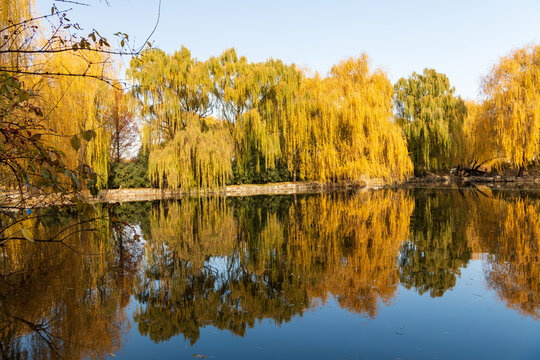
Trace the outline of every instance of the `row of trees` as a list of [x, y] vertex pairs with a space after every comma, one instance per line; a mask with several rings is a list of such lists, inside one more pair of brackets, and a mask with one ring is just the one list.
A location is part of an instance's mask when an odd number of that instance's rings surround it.
[[220, 56], [201, 62], [194, 59], [185, 47], [171, 56], [158, 49], [152, 49], [133, 59], [128, 73], [135, 83], [134, 93], [137, 98], [141, 116], [144, 120], [143, 145], [149, 153], [149, 175], [162, 186], [166, 184], [171, 187], [200, 187], [224, 185], [232, 180], [233, 174], [238, 178], [243, 176], [250, 180], [258, 173], [286, 168], [285, 177], [304, 180], [338, 181], [348, 179], [357, 179], [361, 175], [399, 180], [408, 175], [412, 169], [404, 137], [398, 127], [388, 120], [392, 117], [392, 86], [385, 74], [378, 70], [370, 71], [367, 56], [345, 61], [335, 66], [327, 77], [308, 77], [293, 65], [287, 65], [272, 59], [262, 63], [248, 63], [244, 57], [238, 57], [234, 49], [227, 50]]
[[430, 68], [399, 80], [393, 87], [383, 71], [370, 69], [367, 55], [346, 60], [333, 67], [326, 77], [308, 75], [294, 66], [273, 59], [260, 63], [250, 63], [231, 49], [202, 63], [193, 57], [185, 47], [171, 55], [157, 49], [150, 49], [132, 60], [128, 73], [133, 82], [137, 108], [143, 122], [143, 147], [149, 154], [149, 177], [161, 186], [178, 187], [196, 187], [219, 186], [231, 182], [302, 180], [337, 181], [358, 179], [362, 176], [383, 178], [389, 180], [402, 180], [413, 171], [420, 176], [429, 171], [447, 171], [456, 166], [468, 168], [478, 164], [507, 162], [521, 170], [540, 155], [540, 122], [538, 100], [540, 89], [538, 79], [540, 47], [527, 47], [502, 58], [483, 82], [484, 101], [480, 103], [462, 101], [446, 76]]

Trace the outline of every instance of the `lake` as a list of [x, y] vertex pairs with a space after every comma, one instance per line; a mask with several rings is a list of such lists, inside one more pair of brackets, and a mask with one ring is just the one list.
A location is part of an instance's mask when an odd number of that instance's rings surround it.
[[421, 188], [376, 190], [312, 195], [185, 199], [176, 201], [130, 203], [98, 206], [99, 220], [72, 227], [70, 210], [49, 213], [43, 222], [35, 226], [36, 238], [84, 226], [63, 243], [14, 242], [0, 249], [0, 354], [3, 359], [400, 359], [540, 359], [540, 191], [514, 190], [491, 190], [487, 188]]

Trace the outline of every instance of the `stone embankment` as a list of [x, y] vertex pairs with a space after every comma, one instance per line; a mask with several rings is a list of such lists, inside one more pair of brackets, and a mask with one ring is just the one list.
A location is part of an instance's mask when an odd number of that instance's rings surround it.
[[224, 196], [229, 197], [263, 195], [277, 195], [306, 194], [327, 192], [344, 191], [365, 188], [379, 188], [384, 186], [383, 182], [379, 180], [364, 180], [366, 181], [354, 182], [329, 183], [313, 182], [281, 183], [234, 185], [216, 189], [206, 189], [186, 191], [176, 190], [147, 188], [131, 189], [118, 189], [102, 190], [94, 200], [100, 202], [118, 202], [141, 201], [181, 198], [187, 196]]

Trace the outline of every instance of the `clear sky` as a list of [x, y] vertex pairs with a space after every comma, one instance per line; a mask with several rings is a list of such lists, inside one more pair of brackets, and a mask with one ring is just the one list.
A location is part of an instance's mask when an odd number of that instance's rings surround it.
[[[217, 0], [213, 1], [195, 0], [162, 0], [160, 21], [152, 40], [156, 46], [170, 53], [184, 45], [200, 60], [217, 55], [227, 48], [234, 47], [251, 61], [262, 61], [271, 57], [325, 74], [336, 63], [345, 58], [367, 52], [373, 66], [384, 69], [393, 81], [429, 67], [446, 74], [460, 96], [470, 99], [478, 98], [480, 80], [500, 57], [519, 47], [540, 42], [540, 0], [441, 1], [371, 0], [359, 1], [333, 0], [323, 1], [269, 0], [263, 1]], [[88, 30], [95, 28], [106, 35], [118, 31], [126, 32], [140, 44], [151, 31], [157, 18], [158, 0], [107, 0], [88, 0], [93, 6], [82, 7], [58, 2], [60, 8], [76, 7], [69, 17]], [[41, 13], [50, 12], [51, 0], [35, 0]]]

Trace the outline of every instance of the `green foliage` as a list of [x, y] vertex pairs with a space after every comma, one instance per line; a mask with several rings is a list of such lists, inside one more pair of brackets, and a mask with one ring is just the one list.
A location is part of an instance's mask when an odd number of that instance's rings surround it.
[[454, 287], [461, 268], [465, 267], [471, 258], [472, 251], [467, 241], [467, 223], [470, 217], [466, 209], [470, 205], [467, 198], [461, 194], [457, 195], [447, 191], [431, 191], [423, 189], [414, 192], [415, 205], [411, 220], [411, 235], [409, 240], [403, 243], [400, 256], [400, 282], [407, 288], [415, 288], [421, 295], [428, 291], [432, 297], [444, 296], [445, 291]]
[[292, 179], [286, 164], [282, 161], [278, 161], [275, 167], [263, 169], [257, 169], [257, 159], [251, 158], [248, 164], [244, 165], [243, 167], [239, 166], [237, 162], [233, 162], [233, 176], [230, 184], [254, 184], [271, 183], [292, 181]]
[[147, 175], [148, 171], [148, 157], [141, 152], [138, 156], [136, 160], [124, 163], [120, 163], [112, 164], [108, 181], [108, 185], [110, 189], [123, 188], [141, 188], [150, 187], [150, 182]]
[[395, 85], [395, 93], [394, 98], [397, 121], [402, 127], [406, 136], [409, 150], [413, 161], [415, 174], [422, 174], [428, 171], [434, 171], [448, 169], [455, 157], [453, 154], [457, 153], [463, 138], [462, 130], [464, 119], [467, 113], [467, 109], [463, 100], [459, 97], [454, 96], [455, 89], [451, 87], [449, 80], [444, 74], [438, 73], [432, 69], [425, 69], [422, 74], [413, 73], [408, 79], [402, 78]]

